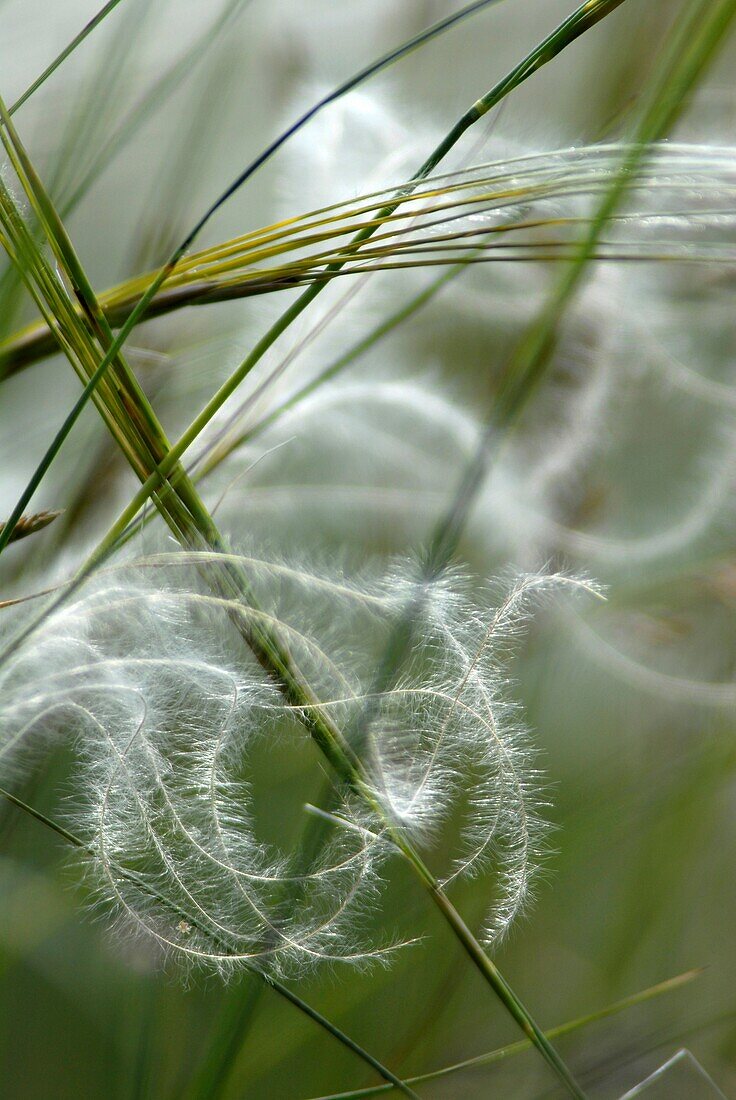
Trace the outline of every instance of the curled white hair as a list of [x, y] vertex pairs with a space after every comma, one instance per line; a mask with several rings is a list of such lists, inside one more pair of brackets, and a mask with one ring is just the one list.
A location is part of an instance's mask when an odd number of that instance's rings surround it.
[[[539, 778], [524, 725], [507, 699], [503, 657], [534, 595], [559, 587], [590, 588], [588, 582], [555, 574], [519, 577], [494, 607], [471, 599], [465, 581], [449, 572], [417, 600], [412, 571], [401, 565], [379, 579], [351, 579], [240, 555], [177, 553], [158, 555], [101, 573], [84, 594], [54, 617], [6, 667], [3, 676], [3, 740], [0, 761], [10, 764], [44, 731], [74, 732], [82, 761], [75, 822], [93, 856], [93, 877], [99, 894], [131, 926], [182, 958], [226, 972], [243, 965], [286, 971], [337, 960], [361, 962], [382, 957], [396, 945], [364, 944], [358, 932], [361, 910], [377, 887], [379, 870], [399, 829], [431, 860], [434, 841], [456, 813], [464, 818], [458, 850], [444, 881], [493, 869], [496, 895], [486, 924], [489, 942], [503, 936], [528, 898], [546, 829], [539, 812]], [[262, 840], [252, 812], [249, 758], [258, 741], [306, 735], [298, 720], [318, 711], [340, 729], [360, 761], [359, 783], [336, 784], [329, 830], [309, 857]], [[313, 693], [314, 702], [294, 703], [237, 639], [237, 622], [277, 632]], [[396, 676], [375, 686], [384, 646], [410, 606], [416, 609], [411, 652]], [[215, 595], [198, 581], [200, 570], [234, 566], [248, 574], [254, 603]], [[47, 665], [43, 683], [28, 674], [41, 660]]]

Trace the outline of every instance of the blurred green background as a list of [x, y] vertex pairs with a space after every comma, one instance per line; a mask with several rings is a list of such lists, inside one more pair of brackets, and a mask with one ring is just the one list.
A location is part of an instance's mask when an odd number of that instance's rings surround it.
[[[693, 983], [560, 1041], [565, 1056], [595, 1098], [618, 1097], [685, 1044], [725, 1091], [736, 1095], [735, 978], [736, 749], [734, 745], [736, 560], [733, 555], [734, 344], [729, 276], [702, 266], [597, 264], [569, 316], [554, 368], [473, 511], [461, 552], [480, 581], [504, 569], [566, 564], [608, 586], [606, 607], [536, 615], [509, 669], [546, 774], [554, 843], [534, 907], [496, 956], [505, 974], [544, 1025], [560, 1024], [695, 966], [705, 970]], [[18, 115], [18, 125], [57, 201], [97, 288], [159, 263], [213, 197], [296, 113], [367, 61], [454, 9], [446, 0], [259, 0], [232, 6], [231, 19], [215, 34], [222, 3], [123, 1], [119, 9]], [[473, 423], [490, 401], [506, 359], [555, 277], [548, 265], [496, 264], [467, 271], [423, 310], [361, 359], [323, 405], [311, 406], [230, 462], [205, 494], [213, 504], [238, 473], [266, 455], [228, 494], [219, 513], [232, 541], [350, 568], [417, 548], [458, 477]], [[224, 1008], [248, 997], [249, 983], [194, 976], [187, 983], [85, 912], [79, 874], [56, 839], [8, 805], [0, 809], [0, 1094], [10, 1099], [181, 1095]], [[201, 245], [407, 177], [462, 111], [569, 12], [559, 0], [508, 0], [455, 29], [324, 113], [236, 196], [208, 227]], [[424, 936], [385, 969], [320, 972], [294, 987], [397, 1072], [418, 1073], [493, 1049], [518, 1035], [401, 866], [395, 867], [371, 925]], [[657, 0], [632, 0], [512, 96], [479, 135], [473, 131], [455, 156], [456, 165], [618, 138], [679, 5]], [[276, 295], [181, 312], [143, 325], [131, 341], [138, 374], [172, 435], [181, 429], [288, 300]], [[91, 409], [38, 496], [38, 507], [68, 509], [62, 521], [4, 557], [2, 598], [67, 575], [133, 492], [133, 483]], [[261, 993], [226, 1096], [295, 1100], [370, 1083], [364, 1068], [275, 995]], [[0, 497], [7, 513], [79, 387], [57, 356], [1, 383]], [[4, 0], [0, 6], [2, 95], [11, 102], [96, 9], [82, 0]], [[276, 397], [317, 370], [428, 281], [420, 272], [377, 274], [287, 372]], [[428, 1097], [556, 1096], [554, 1078], [529, 1051], [497, 1067], [464, 1072], [420, 1090]], [[308, 751], [284, 761], [276, 750], [256, 760], [255, 789], [266, 819], [295, 821], [315, 774]], [[727, 144], [736, 115], [730, 46], [701, 88], [676, 137]], [[73, 746], [59, 744], [28, 781], [23, 797], [48, 813], [62, 814], [74, 779]], [[492, 882], [483, 877], [456, 887], [456, 902], [472, 925], [481, 923]], [[273, 367], [348, 288], [339, 286], [279, 346], [262, 369]], [[165, 73], [181, 75], [123, 141], [121, 128]], [[5, 296], [2, 336], [34, 316], [22, 296]], [[430, 402], [439, 394], [455, 412], [436, 423]]]

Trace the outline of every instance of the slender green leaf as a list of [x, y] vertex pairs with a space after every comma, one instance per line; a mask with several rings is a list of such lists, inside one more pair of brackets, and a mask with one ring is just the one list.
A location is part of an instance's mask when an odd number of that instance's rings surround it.
[[9, 115], [14, 114], [48, 79], [63, 63], [105, 19], [118, 5], [122, 0], [109, 0], [53, 60], [47, 67], [15, 101], [9, 108]]
[[[586, 1028], [596, 1023], [665, 994], [676, 991], [691, 982], [702, 974], [702, 970], [694, 969], [654, 985], [589, 1014], [549, 1029], [547, 1033], [550, 1038], [557, 1039]], [[497, 1049], [434, 1071], [414, 1076], [408, 1079], [408, 1084], [417, 1085], [445, 1078], [461, 1072], [497, 1064], [532, 1048], [531, 1040], [523, 1039]], [[354, 1100], [383, 1095], [393, 1090], [389, 1085], [359, 1089], [320, 1097], [314, 1100]]]

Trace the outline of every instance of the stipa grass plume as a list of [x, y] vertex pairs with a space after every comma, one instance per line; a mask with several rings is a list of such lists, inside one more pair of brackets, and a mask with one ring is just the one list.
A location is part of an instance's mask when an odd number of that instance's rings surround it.
[[[226, 969], [238, 963], [284, 965], [290, 957], [306, 964], [318, 958], [357, 957], [350, 947], [350, 908], [360, 886], [365, 891], [375, 858], [362, 838], [340, 833], [304, 876], [293, 875], [288, 858], [258, 841], [249, 810], [247, 759], [259, 737], [278, 735], [289, 716], [276, 688], [254, 666], [236, 668], [220, 636], [226, 626], [220, 608], [199, 591], [149, 586], [138, 572], [98, 583], [53, 621], [7, 670], [4, 683], [3, 758], [10, 764], [32, 750], [42, 733], [73, 735], [81, 757], [78, 789], [86, 792], [83, 803], [76, 799], [75, 827], [94, 854], [94, 880], [100, 896], [133, 928], [187, 958]], [[284, 889], [297, 878], [303, 895], [298, 915], [282, 913]], [[41, 663], [47, 670], [42, 688], [28, 691], [28, 684]]]
[[[530, 480], [535, 501], [548, 503], [537, 508], [540, 541], [548, 554], [560, 552], [568, 558], [586, 561], [598, 576], [627, 575], [636, 569], [649, 570], [654, 581], [662, 568], [697, 558], [707, 540], [712, 550], [729, 545], [734, 520], [730, 499], [735, 439], [731, 388], [725, 383], [732, 357], [732, 337], [709, 273], [697, 267], [675, 273], [657, 268], [624, 272], [605, 266], [592, 277], [582, 302], [580, 333], [572, 328], [579, 315], [570, 318], [573, 338], [563, 342], [559, 358], [571, 381], [564, 409], [566, 431], [556, 446], [550, 445]], [[532, 426], [551, 424], [556, 433], [561, 415], [552, 404], [552, 387], [535, 407]], [[660, 465], [668, 440], [680, 436], [682, 441], [676, 460], [669, 455], [667, 475]], [[636, 493], [627, 481], [633, 468], [637, 470]], [[528, 429], [523, 442], [533, 437]]]
[[[587, 582], [558, 575], [520, 576], [496, 604], [471, 600], [469, 582], [448, 572], [424, 600], [418, 639], [397, 683], [371, 698], [376, 660], [413, 592], [412, 570], [402, 563], [383, 576], [356, 580], [240, 556], [224, 556], [250, 575], [259, 610], [213, 595], [197, 581], [197, 571], [223, 555], [183, 553], [159, 555], [103, 572], [6, 666], [3, 679], [3, 772], [45, 735], [73, 734], [80, 756], [74, 826], [92, 854], [96, 893], [133, 927], [182, 959], [226, 971], [244, 965], [289, 972], [326, 961], [364, 962], [384, 957], [396, 944], [373, 944], [361, 930], [361, 912], [376, 892], [381, 865], [396, 848], [396, 836], [405, 835], [432, 861], [439, 838], [455, 835], [459, 842], [445, 880], [492, 870], [494, 902], [486, 922], [489, 942], [503, 936], [527, 899], [547, 830], [539, 814], [539, 780], [526, 731], [507, 695], [506, 652], [533, 597], [561, 586], [589, 588]], [[362, 764], [361, 788], [333, 783], [319, 845], [293, 853], [260, 837], [249, 782], [250, 757], [260, 742], [278, 743], [286, 755], [294, 739], [308, 736], [299, 720], [306, 708], [292, 706], [255, 660], [247, 664], [240, 646], [231, 646], [223, 610], [275, 624], [316, 693], [318, 708], [342, 730]], [[42, 685], [36, 674], [41, 662], [47, 670]]]

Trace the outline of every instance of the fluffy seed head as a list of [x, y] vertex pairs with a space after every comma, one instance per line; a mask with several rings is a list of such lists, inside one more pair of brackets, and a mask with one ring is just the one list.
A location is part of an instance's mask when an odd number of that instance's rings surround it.
[[[420, 603], [411, 655], [389, 685], [374, 693], [375, 669], [388, 639], [417, 593], [411, 569], [403, 564], [382, 577], [358, 580], [237, 555], [163, 554], [101, 574], [85, 593], [50, 620], [3, 671], [3, 763], [21, 760], [42, 734], [74, 735], [81, 760], [74, 825], [93, 854], [93, 878], [99, 895], [131, 927], [182, 958], [227, 972], [240, 965], [290, 971], [323, 961], [380, 959], [394, 945], [365, 944], [359, 935], [360, 911], [377, 887], [377, 874], [399, 829], [431, 860], [436, 839], [461, 816], [460, 844], [445, 879], [493, 871], [495, 900], [486, 926], [489, 941], [502, 937], [528, 897], [545, 830], [539, 815], [539, 785], [526, 733], [508, 698], [502, 660], [533, 596], [562, 584], [587, 588], [584, 581], [537, 574], [518, 578], [494, 606], [472, 600], [465, 580], [447, 573]], [[333, 784], [329, 820], [312, 851], [289, 851], [259, 834], [250, 769], [257, 746], [278, 744], [284, 755], [308, 734], [301, 720], [318, 710], [342, 731], [362, 760], [359, 789]], [[236, 628], [239, 621], [277, 632], [318, 699], [307, 707], [286, 699], [277, 681], [249, 655]], [[213, 595], [199, 580], [202, 571], [235, 564], [250, 576], [254, 606]], [[29, 675], [41, 662], [47, 667], [44, 679]]]

